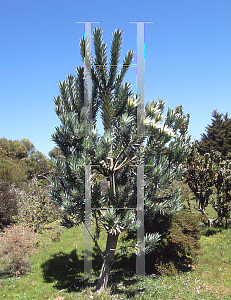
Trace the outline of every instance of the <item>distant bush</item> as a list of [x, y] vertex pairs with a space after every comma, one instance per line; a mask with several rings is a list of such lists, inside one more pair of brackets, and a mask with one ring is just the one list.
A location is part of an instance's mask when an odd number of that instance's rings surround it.
[[36, 245], [36, 235], [29, 229], [21, 225], [14, 225], [10, 228], [6, 229], [5, 234], [0, 237], [0, 255], [2, 262], [4, 272], [8, 272], [13, 275], [17, 275], [26, 273], [30, 269], [29, 257], [33, 252]]
[[13, 223], [15, 223], [15, 219], [17, 215], [18, 211], [17, 203], [16, 199], [16, 195], [13, 189], [9, 184], [4, 182], [0, 182], [0, 230], [2, 230], [7, 226]]
[[18, 197], [18, 214], [17, 223], [22, 224], [29, 227], [33, 227], [35, 232], [39, 230], [41, 226], [52, 222], [56, 220], [60, 217], [60, 210], [53, 205], [50, 200], [49, 193], [49, 188], [40, 183], [37, 179], [32, 179], [28, 184], [23, 191], [17, 191]]
[[159, 232], [162, 234], [162, 238], [156, 250], [152, 254], [146, 255], [146, 260], [145, 258], [147, 272], [157, 272], [167, 274], [171, 274], [179, 270], [188, 270], [192, 268], [194, 264], [200, 248], [199, 239], [200, 241], [200, 229], [199, 217], [183, 208], [180, 212], [172, 216], [164, 215], [156, 217], [148, 224], [145, 225], [145, 229], [151, 232]]

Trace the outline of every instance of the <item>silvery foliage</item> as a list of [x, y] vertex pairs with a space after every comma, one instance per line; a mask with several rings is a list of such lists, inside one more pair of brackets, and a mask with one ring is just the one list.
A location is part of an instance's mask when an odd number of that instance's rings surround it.
[[[174, 110], [170, 109], [164, 115], [165, 102], [161, 100], [151, 101], [144, 106], [144, 113], [141, 117], [142, 125], [144, 130], [142, 134], [137, 134], [137, 107], [140, 103], [140, 97], [131, 93], [129, 83], [122, 84], [125, 73], [134, 56], [134, 52], [128, 52], [124, 60], [124, 66], [116, 79], [116, 68], [110, 70], [109, 82], [107, 79], [106, 68], [91, 69], [93, 82], [92, 97], [92, 118], [91, 122], [86, 118], [88, 111], [83, 105], [84, 77], [84, 68], [77, 68], [77, 77], [68, 74], [67, 81], [59, 82], [60, 96], [54, 99], [56, 112], [61, 122], [52, 137], [63, 154], [53, 161], [57, 174], [50, 177], [53, 187], [51, 195], [53, 202], [61, 207], [64, 215], [62, 224], [68, 227], [84, 222], [85, 212], [85, 166], [91, 165], [91, 200], [92, 216], [98, 221], [97, 226], [103, 228], [109, 233], [118, 234], [125, 230], [134, 231], [141, 225], [136, 223], [137, 193], [137, 165], [144, 164], [144, 189], [145, 217], [150, 218], [157, 213], [174, 214], [181, 209], [180, 191], [176, 190], [170, 194], [159, 196], [158, 191], [162, 189], [167, 189], [174, 179], [180, 178], [184, 171], [183, 164], [188, 152], [189, 144], [186, 136], [188, 120], [182, 111], [182, 107], [178, 107]], [[106, 192], [102, 193], [100, 184], [96, 178], [100, 174], [109, 179], [111, 172], [110, 166], [112, 159], [115, 178], [115, 188], [108, 186]], [[106, 51], [100, 33], [95, 30], [95, 42], [98, 49], [102, 49], [102, 62], [106, 65]], [[159, 234], [150, 234], [145, 237], [148, 253], [152, 244], [154, 249], [159, 239]], [[104, 129], [104, 133], [101, 137], [96, 129], [97, 112], [101, 112]], [[84, 58], [84, 43], [80, 44], [83, 58]], [[110, 88], [104, 93], [105, 87], [111, 84]], [[94, 238], [96, 238], [100, 230], [98, 227]], [[88, 128], [88, 136], [85, 135], [85, 128]], [[120, 40], [119, 34], [115, 37]]]

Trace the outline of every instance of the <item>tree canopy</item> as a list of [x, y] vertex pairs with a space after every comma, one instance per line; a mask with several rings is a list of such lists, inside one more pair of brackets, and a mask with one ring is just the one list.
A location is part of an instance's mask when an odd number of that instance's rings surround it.
[[13, 184], [19, 185], [35, 176], [41, 179], [48, 174], [51, 170], [52, 166], [49, 159], [46, 158], [40, 151], [36, 150], [35, 146], [28, 139], [16, 140], [8, 140], [4, 137], [0, 139], [0, 180]]

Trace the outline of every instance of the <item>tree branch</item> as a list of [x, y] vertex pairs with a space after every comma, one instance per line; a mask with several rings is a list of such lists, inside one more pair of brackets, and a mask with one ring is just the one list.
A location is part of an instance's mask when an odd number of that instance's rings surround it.
[[131, 140], [127, 147], [124, 148], [117, 156], [115, 160], [115, 163], [114, 165], [115, 167], [118, 160], [125, 151], [126, 150], [130, 147], [131, 143]]
[[125, 166], [127, 164], [131, 162], [133, 162], [136, 157], [135, 155], [132, 159], [128, 160], [127, 159], [126, 157], [125, 160], [116, 168], [114, 168], [114, 171], [116, 171], [121, 168]]
[[218, 216], [212, 219], [211, 220], [202, 208], [198, 208], [198, 211], [201, 211], [203, 215], [207, 218], [209, 227], [212, 227], [210, 226], [214, 224], [213, 223], [220, 217]]
[[102, 220], [103, 219], [105, 219], [101, 213], [100, 210], [97, 210], [97, 211], [99, 215], [99, 219], [105, 230], [108, 232], [109, 228], [108, 227]]

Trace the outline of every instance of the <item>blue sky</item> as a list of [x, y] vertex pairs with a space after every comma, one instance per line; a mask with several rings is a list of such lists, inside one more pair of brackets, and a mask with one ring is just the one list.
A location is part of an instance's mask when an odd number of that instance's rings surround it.
[[[190, 119], [189, 132], [193, 139], [200, 139], [200, 134], [204, 133], [206, 125], [211, 123], [211, 113], [215, 108], [221, 113], [231, 112], [231, 0], [198, 0], [188, 1], [184, 0], [123, 1], [119, 0], [115, 1], [37, 0], [0, 0], [0, 136], [11, 140], [27, 138], [45, 155], [55, 146], [50, 137], [60, 123], [54, 111], [53, 97], [59, 94], [58, 80], [64, 81], [68, 74], [75, 74], [75, 70], [78, 65], [82, 65], [79, 52], [79, 39], [84, 35], [84, 25], [75, 22], [88, 21], [100, 21], [99, 25], [104, 31], [104, 40], [108, 45], [109, 50], [113, 30], [119, 28], [124, 31], [124, 39], [121, 60], [128, 49], [136, 50], [136, 25], [128, 22], [147, 21], [154, 23], [145, 25], [145, 101], [161, 99], [167, 102], [167, 107], [174, 108], [178, 105], [182, 105], [184, 112], [191, 115]], [[132, 83], [134, 92], [136, 91], [136, 68], [131, 68], [125, 80]]]

